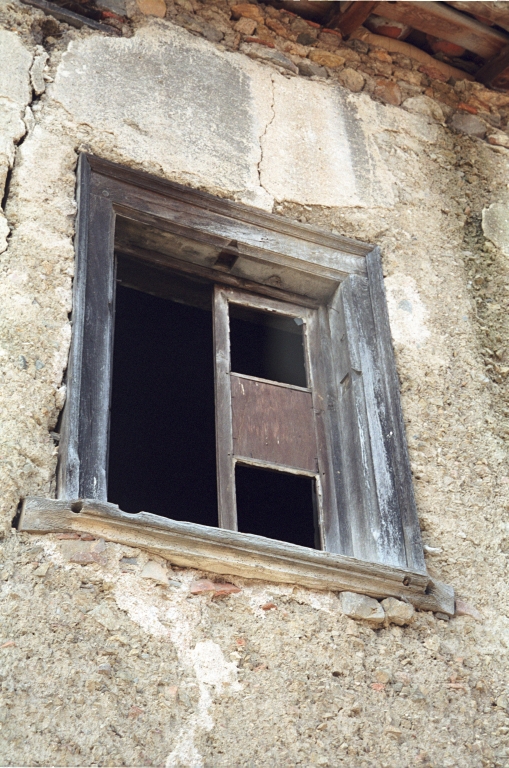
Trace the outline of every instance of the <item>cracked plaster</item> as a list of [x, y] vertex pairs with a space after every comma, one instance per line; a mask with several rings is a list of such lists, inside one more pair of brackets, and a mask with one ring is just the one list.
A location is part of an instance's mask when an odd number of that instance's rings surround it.
[[[26, 132], [26, 126], [22, 119], [22, 115], [31, 99], [31, 91], [29, 70], [32, 64], [32, 55], [23, 44], [16, 33], [0, 29], [0, 200], [2, 199], [8, 173], [13, 166], [16, 143], [20, 141]], [[0, 208], [0, 254], [7, 249], [7, 238], [10, 231], [4, 214]]]

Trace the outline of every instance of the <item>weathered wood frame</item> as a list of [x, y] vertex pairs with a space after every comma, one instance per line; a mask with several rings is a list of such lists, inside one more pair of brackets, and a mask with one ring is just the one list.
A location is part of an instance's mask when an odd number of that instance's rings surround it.
[[392, 596], [408, 602], [421, 610], [439, 611], [453, 616], [455, 608], [454, 593], [451, 587], [431, 579], [425, 574], [409, 574], [408, 570], [364, 562], [351, 558], [228, 530], [172, 520], [144, 512], [134, 515], [122, 512], [114, 505], [91, 500], [63, 501], [32, 497], [24, 501], [20, 521], [20, 529], [37, 534], [79, 531], [132, 547], [140, 547], [160, 556], [177, 565], [194, 568], [218, 574], [282, 583], [295, 584], [314, 589], [339, 591], [350, 590], [380, 598]]
[[[360, 561], [396, 569], [407, 582], [427, 580], [415, 503], [387, 312], [380, 256], [377, 248], [174, 184], [83, 154], [78, 167], [78, 206], [72, 342], [67, 376], [68, 394], [62, 421], [57, 495], [65, 504], [55, 503], [49, 530], [56, 530], [55, 516], [61, 509], [61, 527], [69, 527], [68, 511], [80, 498], [98, 501], [95, 514], [113, 507], [107, 503], [107, 463], [115, 275], [115, 222], [117, 216], [217, 248], [217, 263], [201, 264], [152, 251], [132, 249], [137, 257], [257, 294], [315, 309], [314, 342], [309, 345], [324, 383], [319, 410], [324, 426], [328, 455], [333, 466], [331, 498], [335, 498], [334, 509], [324, 520], [325, 538], [338, 558], [345, 557], [345, 568], [355, 571]], [[25, 514], [20, 521], [25, 530], [43, 530], [45, 522]], [[132, 530], [141, 533], [145, 516], [120, 514]], [[260, 265], [269, 265], [272, 273], [268, 279], [256, 279]], [[226, 572], [234, 573], [232, 562], [225, 564]], [[206, 535], [211, 529], [194, 525]], [[201, 561], [197, 550], [195, 566]]]
[[[322, 416], [324, 383], [322, 379], [316, 326], [318, 319], [316, 310], [299, 305], [258, 296], [215, 284], [214, 323], [216, 374], [216, 420], [219, 510], [219, 527], [238, 531], [235, 486], [235, 468], [237, 463], [280, 470], [311, 477], [315, 480], [317, 529], [315, 537], [320, 549], [338, 552], [339, 542], [337, 538], [331, 539], [329, 532], [335, 525], [329, 521], [336, 506], [331, 483], [333, 468], [327, 446]], [[299, 467], [287, 461], [263, 461], [236, 450], [234, 446], [232, 380], [240, 377], [232, 370], [229, 337], [229, 304], [269, 311], [281, 315], [302, 319], [304, 332], [304, 351], [306, 372], [309, 385], [306, 389], [312, 408], [312, 422], [309, 426], [316, 443], [316, 456], [314, 469]], [[288, 394], [293, 390], [305, 391], [300, 387], [272, 383], [271, 386], [280, 386]], [[263, 381], [246, 375], [245, 381]]]

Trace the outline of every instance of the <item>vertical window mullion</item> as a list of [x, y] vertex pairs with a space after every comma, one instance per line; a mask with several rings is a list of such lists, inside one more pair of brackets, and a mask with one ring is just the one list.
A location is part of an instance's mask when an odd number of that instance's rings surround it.
[[213, 321], [214, 333], [216, 421], [216, 441], [219, 527], [234, 530], [238, 529], [237, 521], [235, 487], [235, 465], [233, 452], [232, 412], [231, 397], [229, 311], [227, 296], [225, 290], [216, 285], [214, 289]]
[[321, 545], [323, 550], [333, 552], [339, 552], [340, 540], [336, 498], [333, 480], [333, 471], [328, 424], [329, 419], [328, 408], [328, 400], [325, 382], [325, 372], [323, 362], [323, 357], [326, 352], [320, 328], [318, 311], [308, 313], [306, 328], [306, 344], [308, 363], [308, 372], [313, 399], [314, 418], [317, 444], [317, 451], [318, 473], [316, 490], [317, 494], [318, 519], [321, 536]]

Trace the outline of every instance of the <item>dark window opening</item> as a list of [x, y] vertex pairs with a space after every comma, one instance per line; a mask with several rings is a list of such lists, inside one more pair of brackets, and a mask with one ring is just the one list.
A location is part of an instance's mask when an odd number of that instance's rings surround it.
[[295, 318], [252, 309], [231, 303], [230, 308], [230, 326], [231, 368], [233, 372], [307, 388], [307, 381], [303, 337], [303, 323], [301, 318]]
[[235, 474], [238, 527], [239, 532], [254, 534], [303, 546], [320, 549], [315, 508], [315, 483], [314, 478], [242, 465], [237, 465]]
[[212, 321], [212, 285], [202, 283], [127, 259], [119, 259], [116, 299], [109, 454], [108, 499], [125, 511], [134, 513], [143, 510], [174, 519], [214, 526], [218, 524], [216, 466], [213, 346]]

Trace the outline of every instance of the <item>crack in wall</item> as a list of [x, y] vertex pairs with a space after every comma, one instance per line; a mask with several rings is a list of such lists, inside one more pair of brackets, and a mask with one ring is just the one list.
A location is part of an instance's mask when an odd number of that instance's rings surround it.
[[[11, 236], [11, 232], [5, 212], [9, 196], [12, 178], [18, 155], [18, 151], [33, 128], [36, 122], [31, 108], [34, 103], [39, 101], [45, 89], [37, 91], [35, 87], [32, 71], [37, 60], [37, 53], [26, 51], [31, 57], [30, 65], [26, 70], [29, 88], [29, 96], [27, 101], [19, 102], [14, 100], [8, 96], [0, 97], [0, 101], [7, 101], [14, 105], [14, 109], [19, 109], [18, 124], [24, 128], [18, 132], [14, 132], [8, 139], [12, 144], [10, 156], [6, 157], [7, 163], [7, 170], [3, 183], [0, 187], [0, 253], [6, 252]], [[34, 122], [31, 126], [26, 118], [29, 114]], [[48, 61], [46, 53], [44, 64]], [[42, 69], [39, 77], [42, 79]], [[23, 110], [23, 117], [20, 116]]]
[[258, 180], [261, 188], [268, 194], [270, 194], [263, 184], [261, 175], [263, 171], [261, 167], [264, 159], [264, 148], [263, 143], [270, 127], [274, 121], [276, 116], [275, 105], [275, 75], [271, 73], [270, 81], [271, 79], [271, 101], [270, 108], [271, 116], [259, 138], [260, 152], [260, 159], [257, 165]]

